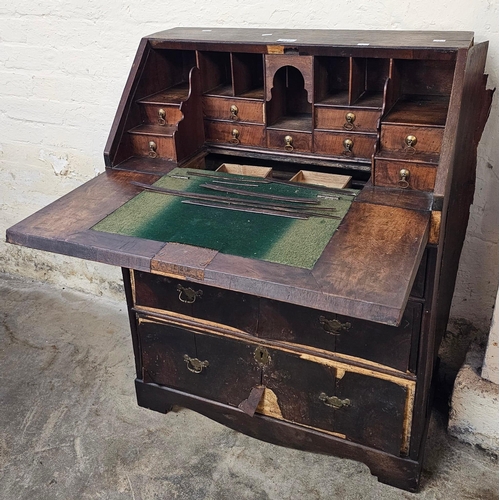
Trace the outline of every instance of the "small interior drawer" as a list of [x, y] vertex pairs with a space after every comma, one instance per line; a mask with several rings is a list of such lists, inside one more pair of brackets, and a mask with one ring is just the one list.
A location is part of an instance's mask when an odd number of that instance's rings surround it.
[[398, 125], [383, 123], [381, 127], [381, 150], [399, 151], [407, 156], [416, 155], [420, 153], [431, 154], [438, 154], [441, 149], [444, 127], [432, 127], [408, 125]]
[[162, 158], [176, 160], [176, 149], [174, 139], [173, 137], [165, 137], [149, 135], [140, 135], [130, 134], [131, 140], [132, 148], [135, 155], [140, 156], [154, 158]]
[[380, 159], [376, 159], [374, 169], [374, 185], [378, 186], [393, 187], [398, 187], [404, 189], [410, 189], [429, 192], [432, 192], [434, 188], [437, 170], [436, 165], [420, 163], [406, 162], [402, 162]]
[[359, 158], [370, 159], [374, 153], [375, 144], [378, 136], [371, 134], [363, 134], [355, 132], [328, 132], [315, 130], [314, 135], [314, 150], [316, 153], [349, 158]]
[[289, 153], [298, 152], [311, 152], [312, 148], [312, 134], [303, 132], [275, 130], [267, 129], [267, 143], [269, 148], [282, 150]]
[[257, 412], [274, 416], [278, 413], [284, 420], [339, 434], [349, 440], [379, 449], [398, 456], [403, 446], [406, 401], [409, 394], [408, 388], [391, 381], [356, 372], [356, 366], [349, 370], [344, 370], [318, 362], [303, 359], [299, 356], [283, 351], [269, 349], [270, 363], [263, 367], [262, 383], [273, 397], [266, 397]]
[[205, 134], [206, 140], [210, 142], [223, 143], [233, 145], [264, 146], [265, 142], [264, 125], [244, 124], [234, 121], [218, 121], [204, 120]]
[[132, 284], [134, 299], [134, 305], [138, 307], [147, 307], [180, 314], [229, 326], [251, 334], [256, 334], [258, 318], [258, 298], [253, 296], [172, 278], [134, 270]]
[[247, 122], [264, 124], [264, 103], [261, 101], [209, 96], [202, 96], [203, 113], [206, 118], [220, 120], [230, 120], [236, 122]]
[[252, 388], [261, 383], [261, 367], [254, 357], [256, 346], [252, 344], [214, 336], [196, 334], [184, 328], [141, 317], [138, 327], [144, 382], [171, 387], [226, 404], [237, 406], [247, 398]]
[[421, 318], [421, 304], [409, 301], [399, 326], [395, 327], [346, 317], [277, 301], [261, 298], [257, 336], [264, 339], [279, 340], [314, 347], [328, 351], [340, 353], [381, 364], [405, 372], [412, 369], [410, 362], [412, 339], [418, 338]]
[[366, 132], [377, 132], [377, 123], [380, 117], [380, 110], [369, 110], [346, 108], [335, 108], [315, 106], [315, 128], [320, 129], [332, 130]]
[[148, 123], [152, 125], [165, 126], [173, 126], [178, 124], [184, 116], [180, 110], [180, 105], [164, 104], [157, 103], [159, 104], [140, 104], [142, 117], [144, 123]]

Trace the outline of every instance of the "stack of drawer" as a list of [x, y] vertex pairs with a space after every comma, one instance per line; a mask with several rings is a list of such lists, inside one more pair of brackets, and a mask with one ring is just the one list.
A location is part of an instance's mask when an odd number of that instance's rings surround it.
[[[234, 407], [248, 408], [251, 392], [260, 389], [259, 397], [253, 404], [254, 419], [261, 415], [297, 424], [399, 456], [408, 453], [416, 376], [415, 346], [418, 342], [422, 312], [422, 300], [409, 300], [399, 327], [390, 327], [281, 302], [143, 272], [133, 271], [132, 286], [143, 382], [157, 384]], [[425, 274], [425, 260], [419, 274]], [[421, 292], [417, 287], [413, 293], [418, 296]]]
[[257, 146], [261, 148], [265, 146], [264, 104], [263, 99], [255, 99], [227, 96], [203, 95], [202, 100], [204, 118], [205, 136], [207, 142], [229, 145]]
[[182, 105], [189, 97], [189, 87], [187, 82], [178, 85], [141, 99], [137, 101], [140, 109], [142, 124], [128, 130], [131, 140], [133, 152], [139, 156], [148, 156], [152, 158], [163, 158], [171, 160], [178, 160], [174, 135], [177, 130], [178, 123], [182, 120], [183, 116], [181, 109]]
[[375, 156], [374, 171], [374, 184], [379, 186], [396, 187], [432, 192], [434, 187], [448, 108], [448, 98], [437, 96], [415, 96], [402, 98], [384, 119], [381, 124], [380, 152]]
[[333, 107], [317, 104], [314, 109], [315, 113], [314, 149], [316, 153], [349, 158], [368, 159], [372, 157], [377, 139], [377, 125], [382, 109], [373, 109], [349, 107]]

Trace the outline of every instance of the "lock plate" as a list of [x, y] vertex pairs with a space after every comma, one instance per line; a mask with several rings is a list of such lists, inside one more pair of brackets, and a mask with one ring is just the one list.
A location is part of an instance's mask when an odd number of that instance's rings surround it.
[[259, 364], [264, 365], [268, 365], [270, 362], [270, 356], [268, 351], [265, 347], [259, 346], [255, 350], [254, 354], [254, 358]]

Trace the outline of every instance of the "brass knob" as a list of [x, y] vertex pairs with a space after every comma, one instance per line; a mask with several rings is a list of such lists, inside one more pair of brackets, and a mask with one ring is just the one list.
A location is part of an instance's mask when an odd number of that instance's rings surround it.
[[400, 177], [398, 184], [401, 188], [405, 189], [409, 187], [409, 183], [410, 171], [406, 169], [401, 169], [399, 173]]
[[238, 114], [239, 110], [237, 106], [233, 104], [233, 105], [230, 106], [231, 119], [235, 120], [236, 119], [238, 118]]
[[354, 126], [354, 122], [356, 118], [356, 116], [354, 113], [350, 112], [348, 112], [345, 116], [346, 121], [343, 126], [345, 130], [353, 130]]
[[158, 111], [158, 124], [162, 126], [166, 125], [166, 121], [165, 119], [166, 115], [166, 111], [162, 108], [161, 107]]
[[320, 401], [321, 401], [327, 406], [331, 407], [335, 409], [341, 409], [342, 407], [346, 407], [350, 406], [351, 403], [349, 399], [341, 399], [336, 396], [332, 396], [328, 397], [326, 393], [322, 392], [319, 396]]
[[158, 157], [157, 150], [157, 144], [153, 141], [149, 141], [148, 145], [149, 147], [148, 156], [152, 158], [156, 158]]
[[287, 151], [293, 151], [294, 148], [292, 144], [293, 143], [293, 139], [292, 136], [288, 135], [284, 137], [284, 140], [285, 144], [284, 149]]
[[197, 358], [192, 358], [186, 354], [183, 357], [183, 358], [187, 365], [187, 367], [190, 372], [198, 374], [202, 372], [205, 367], [206, 369], [209, 365], [209, 362], [205, 360], [206, 361], [201, 361]]
[[231, 133], [232, 135], [232, 139], [229, 141], [234, 144], [239, 144], [240, 142], [239, 137], [240, 133], [238, 129], [234, 128]]
[[412, 154], [416, 152], [415, 146], [418, 142], [416, 137], [412, 135], [408, 135], [405, 139], [405, 153]]
[[343, 154], [347, 156], [352, 156], [353, 154], [352, 147], [353, 149], [354, 143], [351, 139], [348, 138], [343, 141], [343, 143], [344, 149]]

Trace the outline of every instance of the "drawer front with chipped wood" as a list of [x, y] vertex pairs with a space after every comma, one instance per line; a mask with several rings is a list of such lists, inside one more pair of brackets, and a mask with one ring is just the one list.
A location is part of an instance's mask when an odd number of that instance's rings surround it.
[[393, 187], [398, 187], [404, 189], [432, 192], [434, 188], [437, 170], [436, 165], [429, 164], [405, 162], [377, 159], [374, 168], [374, 185], [378, 186]]
[[405, 125], [382, 124], [381, 129], [381, 150], [395, 151], [399, 151], [407, 156], [416, 155], [420, 153], [427, 154], [438, 154], [441, 149], [444, 127], [432, 127]]
[[403, 381], [385, 379], [363, 373], [355, 368], [345, 370], [304, 356], [273, 349], [269, 349], [269, 363], [264, 366], [262, 383], [266, 387], [264, 397], [257, 412], [329, 432], [349, 440], [397, 455], [406, 447], [408, 430], [405, 411], [408, 398], [412, 398], [412, 392]]
[[218, 120], [230, 120], [234, 122], [247, 122], [264, 124], [264, 103], [260, 101], [240, 99], [220, 97], [204, 96], [202, 98], [203, 113], [206, 118]]
[[332, 108], [315, 106], [315, 128], [319, 129], [347, 131], [368, 132], [377, 132], [377, 124], [380, 117], [380, 111], [376, 110], [368, 110], [344, 108]]
[[413, 340], [418, 339], [422, 307], [420, 303], [409, 301], [400, 325], [396, 327], [359, 320], [298, 306], [283, 302], [261, 299], [258, 329], [257, 335], [261, 338], [288, 342], [339, 353], [369, 361], [405, 372], [413, 369], [410, 362]]
[[374, 149], [377, 138], [375, 134], [367, 134], [343, 132], [329, 132], [316, 130], [314, 133], [314, 150], [316, 153], [348, 158], [357, 158], [370, 159], [374, 153]]
[[237, 406], [249, 396], [250, 390], [261, 383], [261, 368], [254, 357], [256, 346], [249, 343], [208, 335], [197, 334], [187, 329], [149, 319], [140, 318], [138, 329], [144, 382], [157, 384], [174, 388], [229, 405]]
[[204, 120], [205, 132], [205, 137], [208, 142], [221, 143], [236, 146], [240, 145], [245, 146], [265, 146], [265, 140], [264, 125], [243, 124], [238, 122], [222, 121], [216, 121]]
[[256, 333], [258, 318], [258, 298], [253, 296], [198, 284], [182, 280], [144, 272], [134, 271], [132, 285], [135, 306], [139, 308], [149, 308], [167, 312], [173, 312], [197, 319], [204, 320], [236, 328], [251, 334]]
[[267, 143], [269, 148], [282, 150], [289, 153], [298, 152], [311, 152], [312, 148], [312, 133], [296, 132], [290, 132], [278, 130], [273, 130], [267, 129]]

